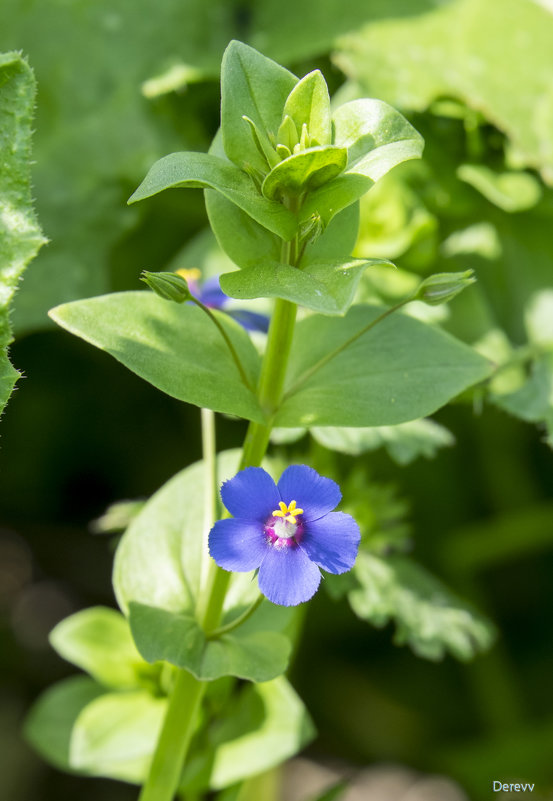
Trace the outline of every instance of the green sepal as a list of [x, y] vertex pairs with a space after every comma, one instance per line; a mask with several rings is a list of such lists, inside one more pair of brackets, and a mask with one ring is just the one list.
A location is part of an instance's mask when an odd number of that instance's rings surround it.
[[159, 296], [166, 300], [182, 303], [192, 298], [187, 281], [181, 276], [175, 273], [169, 272], [152, 272], [143, 270], [141, 274], [140, 279], [145, 282], [152, 291]]
[[[178, 152], [161, 158], [150, 169], [144, 180], [129, 199], [129, 204], [151, 197], [167, 189], [176, 188], [209, 188], [217, 191], [244, 211], [264, 227], [286, 240], [290, 239], [295, 235], [297, 224], [295, 216], [281, 204], [270, 200], [260, 195], [252, 180], [245, 172], [229, 162], [210, 153]], [[241, 120], [242, 126], [249, 132], [248, 126]], [[266, 164], [263, 174], [268, 170]]]
[[[135, 291], [118, 293], [77, 301], [59, 306], [50, 311], [51, 318], [68, 331], [112, 355], [129, 369], [172, 397], [200, 406], [262, 422], [264, 416], [254, 395], [244, 384], [221, 333], [205, 313], [195, 305], [167, 303], [150, 292]], [[213, 311], [232, 342], [252, 386], [256, 386], [259, 367], [259, 357], [247, 333], [226, 314]]]
[[290, 155], [293, 151], [294, 147], [298, 144], [299, 138], [296, 126], [290, 116], [285, 114], [277, 133], [277, 147], [282, 144], [288, 151]]
[[263, 195], [271, 201], [287, 195], [296, 195], [316, 189], [332, 180], [345, 169], [347, 162], [347, 149], [329, 145], [312, 148], [292, 155], [275, 166], [266, 177], [262, 186]]
[[[295, 126], [298, 140], [301, 134], [305, 124], [310, 140], [316, 140], [317, 145], [325, 145], [330, 144], [332, 131], [331, 126], [330, 101], [327, 85], [322, 73], [317, 69], [302, 78], [291, 91], [284, 105], [283, 118], [283, 123], [287, 116], [292, 120]], [[278, 141], [284, 143], [292, 150], [297, 141], [291, 144], [280, 138], [280, 128]]]
[[201, 680], [210, 681], [229, 675], [256, 682], [265, 682], [278, 676], [286, 670], [291, 650], [291, 642], [285, 635], [277, 631], [266, 631], [267, 617], [281, 617], [280, 611], [272, 605], [266, 605], [265, 610], [259, 609], [248, 621], [231, 632], [214, 639], [207, 639], [193, 615], [182, 612], [176, 612], [132, 602], [129, 607], [129, 618], [132, 634], [140, 653], [146, 661], [152, 663], [162, 660], [187, 670]]
[[439, 305], [450, 301], [466, 288], [476, 282], [473, 269], [462, 272], [444, 273], [434, 274], [425, 279], [419, 286], [414, 297], [429, 305]]
[[[314, 315], [298, 322], [293, 342], [283, 404], [276, 414], [275, 425], [290, 427], [321, 425], [344, 426], [375, 426], [394, 425], [430, 415], [460, 393], [491, 374], [493, 365], [474, 350], [437, 328], [401, 313], [396, 313], [382, 320], [358, 338], [354, 338], [387, 309], [355, 304], [343, 318]], [[341, 351], [313, 372], [319, 362], [341, 346]]]
[[264, 173], [268, 172], [265, 159], [260, 153], [252, 137], [250, 128], [243, 122], [243, 115], [251, 119], [263, 139], [276, 144], [276, 137], [282, 118], [282, 111], [287, 97], [298, 81], [297, 77], [280, 65], [239, 41], [232, 40], [223, 54], [221, 69], [221, 123], [224, 148], [227, 158], [243, 169], [247, 165]]
[[238, 299], [249, 299], [263, 297], [277, 297], [296, 303], [312, 310], [331, 315], [342, 315], [346, 313], [353, 301], [358, 284], [366, 268], [377, 263], [391, 264], [382, 260], [352, 260], [345, 263], [341, 261], [327, 262], [311, 262], [308, 266], [301, 270], [286, 264], [268, 261], [259, 263], [249, 268], [223, 274], [220, 279], [221, 289], [230, 297]]
[[277, 164], [280, 160], [274, 148], [266, 136], [259, 129], [255, 122], [245, 115], [241, 116], [245, 123], [249, 125], [253, 139], [260, 154], [267, 162], [267, 168], [270, 169]]

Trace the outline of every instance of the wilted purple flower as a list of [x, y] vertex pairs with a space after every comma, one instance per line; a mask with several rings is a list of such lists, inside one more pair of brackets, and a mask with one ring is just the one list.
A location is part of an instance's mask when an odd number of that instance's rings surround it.
[[216, 563], [225, 570], [243, 572], [259, 569], [258, 578], [260, 591], [276, 605], [293, 606], [309, 600], [317, 590], [321, 577], [319, 567], [335, 575], [351, 570], [356, 558], [360, 537], [359, 527], [351, 515], [332, 511], [342, 499], [338, 484], [305, 465], [293, 465], [284, 471], [277, 485], [264, 469], [256, 467], [246, 468], [222, 485], [221, 494], [224, 505], [234, 517], [218, 521], [209, 534], [209, 550]]
[[201, 284], [197, 280], [202, 277], [200, 270], [196, 268], [177, 270], [177, 274], [182, 275], [187, 281], [189, 290], [193, 296], [207, 307], [223, 311], [233, 318], [247, 330], [267, 333], [270, 319], [265, 315], [244, 309], [234, 308], [228, 304], [232, 301], [220, 288], [219, 276], [213, 276], [207, 279]]

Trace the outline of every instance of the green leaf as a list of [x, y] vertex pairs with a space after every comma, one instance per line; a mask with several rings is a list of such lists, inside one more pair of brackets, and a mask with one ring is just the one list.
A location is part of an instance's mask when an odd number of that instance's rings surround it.
[[[281, 257], [281, 240], [220, 194], [212, 190], [206, 190], [205, 195], [207, 212], [211, 226], [221, 247], [234, 263], [242, 268], [257, 265], [265, 261], [279, 262]], [[302, 260], [302, 265], [306, 265], [313, 261], [348, 259], [355, 245], [359, 224], [359, 204], [353, 203], [334, 217], [316, 241], [307, 245]]]
[[234, 165], [210, 153], [179, 152], [168, 155], [156, 162], [149, 171], [144, 180], [127, 202], [133, 203], [150, 197], [170, 188], [208, 188], [216, 190], [263, 226], [287, 241], [296, 233], [296, 221], [294, 215], [281, 204], [261, 196], [250, 177]]
[[[361, 305], [352, 307], [345, 317], [336, 319], [315, 315], [297, 323], [283, 403], [276, 416], [275, 425], [288, 427], [323, 425], [346, 426], [386, 426], [405, 422], [429, 415], [470, 386], [485, 379], [491, 372], [492, 365], [473, 350], [441, 330], [400, 313], [389, 316], [361, 336], [357, 336], [386, 309]], [[344, 348], [329, 361], [329, 356], [336, 348]]]
[[46, 241], [42, 234], [34, 213], [31, 192], [30, 162], [31, 154], [31, 129], [36, 89], [34, 75], [26, 61], [17, 53], [0, 54], [0, 152], [2, 156], [2, 167], [0, 171], [0, 415], [5, 406], [14, 386], [20, 375], [8, 360], [7, 349], [12, 339], [9, 316], [11, 303], [26, 266]]
[[145, 691], [130, 691], [123, 693], [106, 693], [87, 704], [77, 717], [71, 735], [69, 759], [71, 767], [85, 774], [118, 779], [139, 784], [145, 780], [151, 759], [163, 721], [167, 706], [166, 698], [155, 697]]
[[260, 609], [244, 624], [234, 631], [212, 640], [206, 640], [201, 628], [192, 614], [180, 613], [131, 602], [130, 607], [130, 623], [133, 636], [142, 655], [150, 663], [163, 660], [193, 673], [200, 680], [209, 681], [230, 675], [256, 682], [264, 682], [279, 676], [287, 667], [291, 649], [290, 640], [279, 632], [265, 630], [265, 621]]
[[369, 99], [361, 99], [348, 102], [338, 107], [333, 116], [334, 136], [334, 144], [346, 148], [348, 152], [348, 162], [347, 173], [364, 175], [376, 182], [397, 165], [407, 160], [421, 157], [424, 145], [424, 139], [403, 116], [394, 108], [379, 100]]
[[236, 299], [247, 299], [263, 297], [280, 297], [316, 311], [332, 315], [344, 315], [353, 301], [358, 284], [366, 268], [374, 263], [381, 263], [380, 260], [352, 260], [345, 263], [339, 262], [312, 262], [306, 268], [301, 270], [285, 264], [266, 261], [246, 269], [222, 275], [220, 281], [221, 287], [226, 294]]
[[358, 200], [374, 185], [374, 181], [367, 176], [351, 173], [343, 173], [332, 181], [309, 193], [300, 211], [300, 220], [304, 223], [312, 214], [318, 214], [326, 226], [331, 222], [334, 216]]
[[303, 125], [306, 125], [310, 139], [316, 140], [316, 145], [326, 145], [331, 143], [331, 127], [330, 100], [327, 85], [322, 73], [317, 69], [302, 78], [291, 91], [284, 105], [283, 117], [288, 115], [295, 124], [298, 141], [301, 136]]
[[426, 13], [369, 21], [365, 26], [341, 39], [335, 61], [346, 74], [362, 84], [363, 90], [402, 108], [423, 111], [435, 100], [444, 97], [461, 99], [471, 111], [476, 110], [508, 136], [516, 150], [521, 164], [540, 169], [545, 180], [553, 182], [553, 152], [550, 146], [551, 121], [553, 117], [553, 93], [543, 80], [553, 67], [551, 43], [553, 35], [553, 18], [548, 7], [524, 0], [456, 0], [430, 10], [424, 2], [415, 5]]
[[[178, 474], [158, 491], [134, 520], [120, 542], [114, 564], [114, 586], [118, 603], [125, 613], [130, 610], [131, 628], [139, 651], [148, 662], [166, 659], [193, 672], [201, 678], [213, 679], [223, 675], [237, 675], [254, 680], [269, 680], [284, 670], [290, 648], [289, 639], [282, 634], [293, 617], [291, 610], [265, 603], [239, 628], [218, 640], [207, 642], [195, 619], [195, 611], [201, 584], [205, 581], [204, 547], [202, 533], [207, 531], [204, 522], [204, 465], [197, 463]], [[228, 623], [248, 608], [259, 593], [251, 574], [233, 574], [223, 610], [223, 623]], [[237, 450], [218, 455], [218, 484], [236, 473], [240, 455]]]
[[82, 710], [90, 703], [105, 693], [104, 689], [89, 677], [77, 676], [58, 683], [51, 687], [42, 694], [32, 708], [25, 723], [24, 732], [26, 739], [45, 760], [59, 769], [71, 771], [69, 756], [71, 736], [74, 724]]
[[314, 728], [301, 700], [283, 676], [272, 681], [253, 686], [246, 686], [209, 728], [207, 732], [207, 741], [199, 752], [188, 760], [181, 785], [186, 791], [201, 790], [205, 788], [221, 789], [234, 783], [275, 767], [296, 754], [315, 736]]
[[228, 158], [240, 167], [250, 166], [266, 174], [268, 167], [267, 162], [257, 149], [249, 126], [243, 119], [244, 114], [251, 119], [266, 144], [274, 145], [281, 120], [283, 108], [288, 95], [298, 81], [297, 77], [283, 67], [241, 42], [231, 41], [224, 53], [221, 69], [221, 120], [224, 149]]
[[534, 207], [542, 197], [542, 188], [538, 180], [530, 173], [519, 171], [506, 171], [498, 173], [483, 164], [462, 164], [457, 169], [457, 176], [477, 190], [488, 200], [503, 210], [510, 213], [523, 211]]
[[271, 200], [275, 200], [287, 194], [298, 195], [306, 191], [314, 190], [330, 181], [345, 170], [348, 158], [346, 149], [328, 145], [329, 146], [314, 147], [290, 156], [276, 165], [266, 177], [262, 186], [263, 195]]
[[[261, 422], [263, 415], [253, 394], [242, 382], [236, 366], [219, 331], [206, 314], [196, 306], [170, 304], [149, 292], [136, 291], [112, 294], [61, 305], [50, 312], [51, 317], [64, 328], [110, 354], [135, 373], [171, 396], [190, 403]], [[259, 358], [246, 332], [225, 314], [214, 312], [230, 338], [252, 385], [256, 383]]]
[[548, 352], [535, 359], [531, 365], [530, 374], [521, 387], [512, 392], [504, 394], [493, 394], [491, 398], [493, 403], [514, 416], [527, 422], [542, 423], [547, 427], [548, 433], [547, 443], [553, 448], [553, 352]]
[[332, 450], [351, 455], [357, 455], [384, 447], [392, 459], [399, 465], [407, 465], [420, 456], [433, 458], [439, 448], [453, 445], [455, 441], [453, 435], [444, 427], [431, 420], [422, 419], [391, 426], [360, 428], [315, 427], [310, 429], [311, 434], [317, 442]]
[[[125, 270], [121, 263], [131, 263], [135, 252], [126, 235], [138, 223], [139, 209], [126, 209], [122, 200], [129, 186], [136, 186], [150, 164], [166, 153], [176, 150], [201, 150], [209, 144], [203, 114], [213, 83], [204, 90], [146, 100], [148, 80], [188, 63], [214, 82], [218, 77], [221, 55], [235, 28], [234, 11], [226, 0], [186, 0], [162, 0], [153, 8], [149, 0], [114, 5], [112, 0], [94, 0], [93, 5], [52, 0], [36, 6], [23, 4], [18, 0], [2, 0], [0, 7], [0, 49], [20, 49], [29, 55], [40, 87], [34, 147], [33, 187], [40, 221], [52, 242], [30, 266], [17, 297], [13, 319], [17, 333], [48, 326], [47, 309], [66, 301], [108, 292], [113, 286], [110, 273], [114, 264], [113, 280], [120, 289]], [[189, 202], [184, 196], [175, 210], [163, 208], [159, 217], [142, 229], [137, 252], [147, 236], [171, 236], [164, 224], [181, 226], [184, 237], [202, 221], [193, 192]], [[51, 37], [44, 33], [51, 28], [63, 46], [52, 48]], [[119, 247], [125, 239], [125, 253]]]
[[83, 669], [101, 684], [111, 688], [126, 688], [139, 686], [141, 675], [146, 667], [133, 642], [127, 622], [121, 613], [105, 607], [94, 607], [79, 612], [60, 622], [50, 633], [50, 643], [62, 658]]
[[428, 659], [439, 660], [448, 652], [457, 658], [464, 661], [471, 659], [480, 651], [488, 649], [494, 641], [494, 628], [490, 623], [472, 611], [470, 607], [459, 600], [440, 582], [410, 559], [398, 556], [383, 558], [361, 551], [353, 571], [360, 585], [349, 592], [348, 597], [353, 610], [358, 616], [380, 628], [393, 619], [396, 626], [395, 642], [399, 645], [408, 644], [417, 655]]

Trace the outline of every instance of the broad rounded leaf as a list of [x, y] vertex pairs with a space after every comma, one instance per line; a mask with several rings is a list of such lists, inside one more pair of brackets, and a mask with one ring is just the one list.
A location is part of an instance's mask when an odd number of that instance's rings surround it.
[[265, 613], [260, 609], [244, 624], [233, 631], [212, 640], [207, 640], [193, 615], [169, 611], [164, 609], [131, 602], [130, 607], [130, 623], [133, 636], [144, 658], [151, 663], [162, 660], [189, 671], [200, 680], [209, 681], [230, 675], [256, 682], [263, 682], [274, 678], [284, 672], [288, 664], [291, 648], [290, 639], [280, 632], [265, 630], [266, 614], [286, 620], [289, 616], [276, 607], [267, 603]]
[[34, 704], [25, 722], [24, 733], [27, 740], [46, 761], [58, 768], [67, 771], [72, 771], [69, 760], [71, 735], [75, 723], [79, 715], [86, 706], [106, 692], [98, 683], [85, 676], [78, 676], [64, 680], [47, 689]]
[[[202, 310], [192, 305], [171, 303], [145, 291], [117, 293], [65, 304], [50, 311], [50, 315], [60, 326], [110, 354], [135, 373], [171, 396], [190, 403], [261, 422], [263, 417], [256, 398], [244, 384], [220, 331]], [[214, 312], [225, 329], [237, 352], [252, 386], [256, 385], [259, 357], [246, 332], [225, 314]]]
[[315, 731], [301, 700], [283, 676], [272, 681], [244, 687], [240, 693], [209, 728], [205, 747], [196, 754], [192, 753], [186, 764], [181, 787], [189, 792], [223, 788], [280, 764], [297, 753], [314, 737]]
[[214, 189], [243, 210], [264, 227], [286, 240], [292, 239], [296, 230], [296, 221], [294, 215], [281, 204], [261, 196], [251, 179], [247, 174], [233, 164], [210, 153], [180, 152], [163, 157], [152, 166], [144, 180], [130, 198], [129, 203], [137, 202], [170, 188], [203, 188]]
[[300, 270], [285, 264], [266, 261], [246, 269], [222, 275], [220, 280], [223, 291], [232, 298], [247, 299], [262, 297], [276, 297], [285, 299], [322, 313], [332, 315], [344, 315], [353, 301], [356, 289], [365, 269], [374, 263], [383, 263], [379, 260], [351, 260], [345, 263], [339, 262], [313, 262], [304, 269]]
[[334, 144], [347, 148], [348, 156], [347, 173], [360, 174], [377, 181], [396, 165], [407, 160], [421, 157], [424, 145], [424, 139], [397, 110], [383, 101], [372, 99], [361, 99], [348, 102], [338, 107], [333, 116], [334, 134]]
[[297, 195], [303, 192], [313, 190], [329, 182], [345, 169], [348, 157], [346, 148], [331, 146], [323, 146], [311, 148], [290, 156], [275, 166], [266, 177], [262, 186], [264, 197], [274, 200], [285, 194]]
[[167, 698], [155, 697], [145, 690], [104, 694], [92, 701], [81, 711], [74, 724], [71, 736], [69, 759], [71, 767], [88, 775], [101, 776], [139, 783], [145, 780], [167, 707]]
[[127, 622], [121, 613], [105, 607], [95, 607], [80, 611], [61, 621], [50, 634], [50, 644], [66, 660], [88, 672], [92, 677], [105, 686], [116, 688], [138, 687], [139, 683], [139, 673], [146, 667], [133, 642]]
[[[401, 313], [391, 315], [357, 338], [350, 340], [384, 312], [383, 308], [361, 305], [352, 307], [344, 318], [332, 318], [314, 315], [298, 323], [292, 347], [290, 364], [283, 404], [277, 413], [276, 425], [289, 427], [320, 425], [349, 426], [376, 426], [393, 425], [431, 414], [465, 389], [489, 376], [492, 371], [492, 364], [470, 348], [443, 331]], [[337, 347], [344, 347], [339, 353], [315, 369]]]

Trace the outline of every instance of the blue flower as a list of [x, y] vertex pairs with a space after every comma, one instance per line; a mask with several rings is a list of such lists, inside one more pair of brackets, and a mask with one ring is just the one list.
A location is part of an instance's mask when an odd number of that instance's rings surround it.
[[207, 279], [200, 285], [197, 280], [202, 276], [199, 268], [183, 269], [176, 270], [183, 277], [187, 280], [189, 289], [192, 295], [207, 307], [223, 311], [233, 318], [246, 330], [267, 333], [270, 319], [265, 315], [245, 309], [235, 308], [228, 305], [232, 300], [221, 290], [219, 276], [213, 276]]
[[209, 534], [209, 550], [216, 563], [225, 570], [243, 572], [258, 569], [259, 590], [274, 604], [293, 607], [310, 599], [318, 588], [321, 577], [320, 568], [337, 575], [351, 569], [356, 559], [360, 538], [359, 526], [350, 515], [332, 511], [342, 498], [338, 485], [330, 479], [321, 476], [313, 469], [304, 465], [293, 465], [284, 471], [277, 485], [265, 470], [255, 467], [246, 468], [222, 485], [221, 496], [225, 506], [234, 518], [219, 520]]

